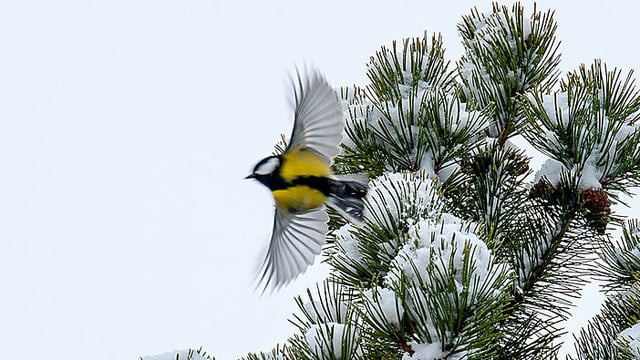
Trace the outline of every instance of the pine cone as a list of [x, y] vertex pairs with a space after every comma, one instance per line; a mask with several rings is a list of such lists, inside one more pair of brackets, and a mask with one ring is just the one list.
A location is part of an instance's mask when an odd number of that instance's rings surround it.
[[516, 176], [521, 176], [526, 174], [529, 170], [529, 158], [518, 152], [515, 151], [508, 154], [508, 159], [512, 161], [509, 164], [508, 170], [511, 175]]
[[609, 220], [609, 216], [611, 213], [611, 204], [605, 191], [601, 189], [588, 189], [582, 192], [581, 196], [582, 198], [582, 204], [581, 208], [588, 224], [602, 234], [604, 233]]
[[551, 184], [543, 179], [542, 179], [531, 187], [529, 194], [529, 197], [533, 199], [541, 199], [548, 200], [553, 192], [553, 188]]

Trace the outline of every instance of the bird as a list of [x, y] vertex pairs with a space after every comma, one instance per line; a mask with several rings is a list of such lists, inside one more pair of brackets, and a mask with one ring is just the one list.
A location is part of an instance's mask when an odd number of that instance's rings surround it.
[[275, 204], [275, 213], [272, 232], [266, 254], [258, 272], [258, 285], [263, 284], [263, 293], [268, 289], [279, 289], [307, 270], [320, 252], [327, 236], [329, 219], [326, 204], [354, 223], [363, 222], [364, 201], [368, 188], [367, 184], [358, 180], [338, 179], [332, 174], [331, 167], [335, 157], [339, 154], [345, 125], [341, 104], [336, 92], [317, 69], [309, 69], [302, 75], [296, 67], [296, 77], [290, 76], [293, 93], [293, 130], [285, 148], [275, 155], [266, 157], [257, 163], [247, 178], [257, 180], [271, 191]]

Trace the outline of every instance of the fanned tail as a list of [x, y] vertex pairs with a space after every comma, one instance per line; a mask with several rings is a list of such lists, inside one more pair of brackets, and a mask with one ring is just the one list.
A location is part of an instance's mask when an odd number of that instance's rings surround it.
[[365, 184], [357, 181], [330, 179], [329, 182], [329, 204], [343, 215], [355, 222], [362, 222], [364, 219], [363, 213], [364, 209], [364, 203], [363, 199], [366, 195], [369, 187]]

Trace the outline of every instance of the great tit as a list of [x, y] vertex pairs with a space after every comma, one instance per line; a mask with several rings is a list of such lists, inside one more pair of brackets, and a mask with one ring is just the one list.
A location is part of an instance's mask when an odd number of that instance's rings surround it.
[[267, 157], [257, 163], [248, 178], [255, 179], [270, 189], [275, 201], [275, 218], [271, 237], [265, 258], [258, 275], [258, 281], [264, 285], [263, 291], [269, 288], [276, 289], [288, 283], [306, 270], [320, 252], [327, 235], [329, 218], [325, 206], [329, 205], [345, 217], [358, 222], [363, 220], [364, 198], [367, 192], [367, 185], [358, 181], [338, 180], [332, 176], [331, 166], [334, 158], [339, 152], [344, 126], [344, 120], [339, 99], [324, 77], [316, 70], [310, 70], [304, 77], [296, 70], [296, 78], [291, 78], [294, 99], [294, 123], [291, 137], [285, 150], [280, 154]]

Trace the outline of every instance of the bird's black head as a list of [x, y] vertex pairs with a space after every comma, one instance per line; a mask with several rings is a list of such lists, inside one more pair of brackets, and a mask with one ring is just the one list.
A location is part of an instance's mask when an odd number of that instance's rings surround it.
[[274, 180], [278, 175], [278, 171], [281, 165], [282, 160], [281, 156], [270, 156], [263, 159], [257, 163], [252, 172], [253, 173], [245, 178], [253, 178], [257, 180], [266, 186], [272, 189]]

